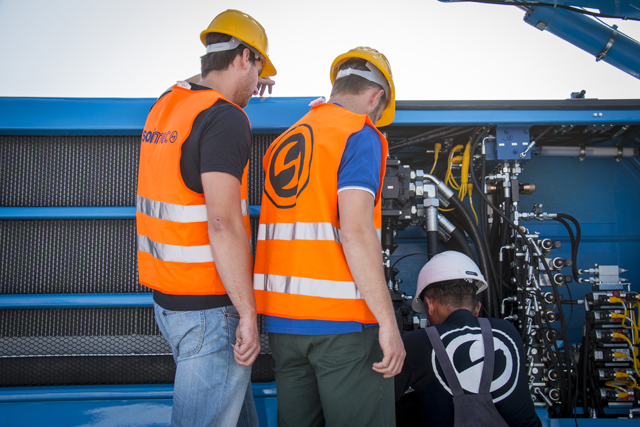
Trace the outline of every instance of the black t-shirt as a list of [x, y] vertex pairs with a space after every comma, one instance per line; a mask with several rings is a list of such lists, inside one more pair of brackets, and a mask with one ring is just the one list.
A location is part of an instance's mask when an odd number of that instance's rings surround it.
[[[244, 112], [234, 105], [219, 99], [215, 104], [201, 112], [195, 119], [190, 134], [182, 145], [180, 163], [181, 174], [186, 186], [193, 191], [202, 194], [203, 190], [201, 174], [208, 172], [222, 172], [227, 173], [241, 180], [251, 152], [252, 136], [249, 122]], [[174, 311], [202, 310], [231, 305], [231, 301], [228, 295], [168, 295], [154, 289], [154, 301], [163, 308]], [[212, 89], [191, 83], [191, 90], [210, 90]]]
[[[535, 411], [526, 380], [524, 349], [520, 336], [512, 324], [502, 319], [489, 319], [494, 334], [495, 364], [491, 392], [495, 406], [508, 425], [538, 427], [541, 423]], [[414, 389], [420, 402], [420, 413], [424, 426], [454, 426], [454, 413], [452, 396], [425, 330], [421, 329], [403, 335], [406, 355], [402, 372], [395, 377], [396, 399], [400, 399], [405, 391], [410, 387]], [[484, 348], [482, 341], [482, 336], [478, 321], [469, 310], [459, 309], [450, 314], [444, 323], [436, 326], [448, 353], [453, 355], [452, 360], [462, 387], [467, 393], [477, 393], [482, 372]]]

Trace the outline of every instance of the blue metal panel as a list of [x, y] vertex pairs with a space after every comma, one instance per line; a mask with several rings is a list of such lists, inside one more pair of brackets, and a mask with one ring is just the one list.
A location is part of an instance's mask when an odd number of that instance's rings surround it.
[[42, 219], [128, 219], [135, 218], [135, 207], [0, 207], [0, 219], [13, 220]]
[[264, 98], [252, 98], [245, 110], [250, 120], [253, 133], [263, 134], [270, 133], [280, 134], [294, 124], [305, 114], [310, 110], [309, 103], [318, 97], [289, 97], [285, 98], [269, 97]]
[[79, 134], [88, 135], [140, 135], [147, 115], [155, 99], [84, 99], [62, 98], [0, 98], [0, 134], [21, 135], [75, 135]]
[[[0, 389], [0, 427], [38, 427], [46, 425], [51, 427], [82, 426], [109, 427], [124, 426], [170, 426], [173, 385], [132, 385], [130, 386], [93, 386], [14, 388]], [[253, 393], [261, 426], [276, 427], [277, 411], [276, 388], [274, 383], [252, 384]]]
[[[26, 220], [49, 219], [135, 219], [136, 215], [135, 207], [0, 207], [0, 220]], [[259, 218], [260, 210], [260, 206], [250, 206], [250, 218]]]
[[[153, 103], [154, 99], [104, 99], [0, 98], [0, 135], [58, 135], [62, 134], [77, 135], [140, 135], [148, 112]], [[397, 109], [393, 125], [416, 125], [421, 126], [455, 124], [483, 125], [490, 124], [505, 124], [520, 125], [573, 123], [578, 124], [640, 124], [640, 113], [638, 109], [594, 108], [562, 108], [558, 109], [524, 108], [482, 109], [478, 108], [434, 109]], [[254, 133], [281, 133], [297, 121], [308, 111], [308, 104], [313, 98], [273, 98], [252, 99], [246, 109], [252, 124]]]
[[[147, 115], [156, 99], [101, 99], [67, 98], [16, 98], [0, 97], [0, 135], [141, 135]], [[297, 121], [309, 110], [308, 105], [315, 97], [292, 98], [253, 98], [245, 109], [250, 119], [254, 133], [280, 133]]]
[[[496, 130], [496, 157], [492, 158], [487, 153], [487, 159], [510, 160], [520, 160], [520, 154], [526, 151], [529, 145], [530, 138], [529, 131], [529, 126], [498, 126]], [[530, 159], [532, 154], [528, 151], [524, 159]]]
[[81, 308], [104, 307], [134, 307], [153, 306], [153, 298], [151, 293], [124, 293], [120, 294], [36, 294], [32, 295], [16, 294], [0, 294], [0, 309], [13, 309], [36, 308], [44, 309], [61, 308]]
[[542, 109], [509, 109], [481, 110], [477, 109], [445, 110], [397, 110], [394, 120], [393, 125], [414, 126], [449, 125], [501, 125], [564, 124], [568, 123], [577, 124], [640, 124], [640, 112], [636, 109], [605, 110], [594, 108], [592, 109], [562, 109], [558, 110]]

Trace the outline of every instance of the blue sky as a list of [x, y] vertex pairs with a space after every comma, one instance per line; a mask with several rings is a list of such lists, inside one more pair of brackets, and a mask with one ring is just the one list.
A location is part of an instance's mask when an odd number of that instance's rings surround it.
[[[310, 2], [289, 0], [256, 1], [252, 0], [180, 1], [156, 0], [0, 0], [0, 96], [85, 97], [155, 97], [177, 80], [199, 73], [199, 57], [205, 52], [198, 35], [219, 12], [231, 7], [247, 12], [263, 24], [270, 39], [270, 56], [278, 71], [273, 96], [327, 96], [330, 90], [329, 67], [336, 56], [358, 45], [368, 45], [381, 51], [391, 60], [398, 100], [525, 99], [565, 99], [574, 91], [586, 90], [589, 98], [640, 98], [640, 81], [603, 62], [596, 63], [594, 57], [547, 32], [542, 32], [523, 22], [524, 12], [518, 8], [467, 3], [441, 3], [436, 0], [407, 0], [363, 2], [328, 0]], [[640, 40], [640, 22], [608, 20], [619, 25], [619, 31]]]

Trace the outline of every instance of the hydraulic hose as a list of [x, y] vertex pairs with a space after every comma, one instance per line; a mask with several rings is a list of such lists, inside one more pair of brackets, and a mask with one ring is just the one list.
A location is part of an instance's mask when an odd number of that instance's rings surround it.
[[[495, 283], [495, 277], [489, 257], [489, 252], [485, 241], [483, 240], [479, 230], [476, 226], [474, 220], [465, 205], [456, 197], [454, 192], [445, 184], [437, 178], [428, 174], [423, 175], [438, 186], [438, 195], [448, 202], [454, 209], [452, 212], [460, 221], [464, 230], [470, 237], [476, 248], [478, 254], [479, 266], [481, 271], [488, 283]], [[485, 307], [490, 316], [493, 316], [495, 307], [499, 307], [494, 290], [489, 286], [487, 290], [488, 292], [486, 299], [487, 306]]]
[[475, 256], [470, 246], [464, 233], [457, 228], [451, 233], [451, 238], [449, 242], [450, 247], [466, 255], [470, 258], [475, 261]]
[[557, 216], [559, 222], [563, 223], [569, 232], [571, 238], [573, 234], [570, 227], [566, 222], [560, 220], [566, 219], [572, 222], [576, 228], [575, 243], [572, 239], [571, 255], [572, 253], [572, 274], [575, 281], [578, 282], [577, 255], [581, 237], [581, 228], [578, 222], [575, 218], [571, 216], [566, 214], [558, 213]]
[[[428, 206], [426, 214], [426, 219], [428, 253], [429, 259], [438, 254], [439, 250], [438, 220], [438, 213], [437, 206]], [[435, 198], [435, 193], [433, 195]]]
[[[453, 196], [448, 200], [454, 208], [453, 213], [461, 222], [462, 226], [470, 237], [476, 248], [478, 255], [479, 267], [486, 280], [490, 283], [492, 276], [490, 266], [490, 262], [486, 246], [474, 221], [466, 207], [457, 197]], [[488, 286], [489, 295], [487, 297], [487, 302], [488, 306], [486, 308], [490, 315], [494, 315], [494, 307], [497, 307], [498, 302], [495, 293], [495, 287]]]
[[[547, 339], [546, 334], [543, 334], [543, 340], [545, 347], [551, 350], [553, 345], [559, 351], [558, 341], [561, 337], [564, 342], [564, 347], [563, 351], [565, 366], [569, 368], [569, 372], [572, 364], [570, 357], [567, 337], [566, 332], [568, 326], [562, 308], [562, 304], [558, 303], [558, 319], [562, 327], [559, 333], [551, 339]], [[531, 253], [536, 253], [541, 256], [540, 249], [534, 244], [529, 239], [521, 229], [506, 215], [497, 208], [487, 197], [483, 192], [479, 192], [480, 196], [484, 199], [488, 206], [492, 208], [496, 214], [502, 217], [504, 221], [510, 225], [516, 232], [520, 234]], [[561, 408], [561, 415], [570, 414], [571, 394], [571, 374], [565, 374], [560, 377], [560, 382], [563, 387], [563, 400]], [[555, 286], [553, 277], [547, 263], [543, 262], [542, 265], [550, 281], [554, 295], [557, 301], [561, 301], [557, 287]], [[476, 138], [471, 149], [472, 156], [475, 151], [479, 138]], [[478, 188], [480, 188], [474, 174], [472, 173], [473, 184]], [[551, 361], [559, 370], [560, 366], [554, 356]], [[548, 324], [546, 329], [551, 330], [551, 328]], [[472, 171], [472, 164], [469, 169]], [[570, 309], [573, 310], [573, 305]]]
[[463, 253], [473, 260], [477, 263], [476, 257], [466, 237], [465, 233], [452, 223], [442, 214], [438, 214], [438, 220], [439, 228], [445, 232], [450, 236], [446, 242], [442, 239], [444, 245], [447, 250], [454, 250]]
[[438, 254], [439, 242], [439, 236], [437, 231], [427, 231], [427, 237], [428, 255], [429, 259], [433, 258], [434, 256]]

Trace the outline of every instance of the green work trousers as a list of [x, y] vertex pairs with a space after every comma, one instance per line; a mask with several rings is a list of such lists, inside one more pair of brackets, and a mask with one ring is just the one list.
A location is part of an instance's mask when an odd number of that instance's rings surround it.
[[328, 335], [305, 335], [269, 333], [270, 346], [275, 360], [275, 374], [277, 393], [279, 427], [324, 427], [356, 427], [395, 426], [395, 406], [393, 378], [384, 379], [382, 374], [375, 372], [372, 368], [373, 363], [382, 361], [383, 356], [378, 339], [379, 326], [373, 326], [360, 332]]

